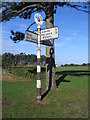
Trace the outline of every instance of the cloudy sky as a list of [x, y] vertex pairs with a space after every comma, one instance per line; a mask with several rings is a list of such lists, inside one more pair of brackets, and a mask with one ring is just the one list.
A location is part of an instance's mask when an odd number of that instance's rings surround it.
[[[88, 14], [83, 12], [78, 11], [72, 8], [64, 7], [62, 8], [58, 8], [56, 13], [54, 16], [54, 26], [58, 26], [59, 30], [59, 38], [57, 39], [55, 39], [55, 60], [56, 64], [60, 64], [59, 65], [67, 63], [74, 63], [78, 64], [87, 63], [88, 61]], [[34, 13], [31, 18], [30, 20], [26, 20], [18, 18], [18, 17], [7, 22], [2, 23], [2, 25], [0, 22], [0, 39], [2, 39], [2, 51], [0, 48], [0, 53], [2, 54], [6, 52], [11, 52], [9, 53], [17, 54], [22, 52], [28, 54], [37, 54], [37, 45], [34, 43], [26, 42], [25, 40], [15, 44], [10, 38], [11, 34], [11, 32], [9, 32], [13, 29], [15, 31], [20, 31], [24, 33], [28, 26], [33, 22], [34, 22], [34, 17], [35, 13]], [[41, 45], [41, 54], [47, 55], [46, 54], [46, 47], [43, 45]], [[31, 31], [33, 31], [37, 29], [37, 23], [30, 28]], [[41, 14], [43, 18], [45, 18], [45, 14], [43, 13], [39, 13]], [[41, 28], [45, 28], [45, 21], [41, 27]], [[1, 40], [0, 43], [1, 45]]]

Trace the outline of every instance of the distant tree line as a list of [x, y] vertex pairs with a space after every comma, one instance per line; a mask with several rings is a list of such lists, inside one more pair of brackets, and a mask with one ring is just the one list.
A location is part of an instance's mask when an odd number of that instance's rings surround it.
[[76, 64], [70, 63], [72, 64], [67, 64], [61, 65], [62, 67], [67, 66], [86, 66], [90, 65], [90, 63], [85, 63], [78, 65], [80, 64]]
[[0, 68], [2, 65], [2, 57], [0, 53]]
[[[36, 65], [37, 63], [37, 56], [34, 54], [24, 54], [26, 53], [15, 54], [15, 55], [11, 53], [5, 53], [2, 55], [0, 55], [0, 66], [5, 67], [17, 66], [21, 66]], [[72, 64], [67, 64], [61, 65], [62, 67], [67, 66], [85, 66], [90, 65], [90, 63], [84, 63], [80, 65], [78, 64], [70, 63]], [[46, 56], [42, 55], [41, 56], [41, 65], [46, 65]]]
[[[13, 66], [19, 66], [32, 65], [32, 64], [35, 65], [37, 64], [37, 56], [34, 54], [28, 54], [28, 55], [24, 53], [16, 54], [15, 55], [11, 53], [5, 53], [1, 56], [2, 58], [2, 67]], [[41, 65], [45, 65], [46, 63], [46, 57], [43, 55], [41, 55]]]

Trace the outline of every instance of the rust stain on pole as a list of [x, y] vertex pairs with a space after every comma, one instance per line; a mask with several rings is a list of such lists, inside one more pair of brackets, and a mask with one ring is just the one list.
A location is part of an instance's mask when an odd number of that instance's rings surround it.
[[37, 50], [40, 51], [40, 46], [39, 44]]

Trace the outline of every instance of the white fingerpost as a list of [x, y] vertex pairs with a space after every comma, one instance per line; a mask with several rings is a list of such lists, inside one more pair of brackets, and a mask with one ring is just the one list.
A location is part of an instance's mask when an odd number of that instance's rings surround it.
[[[41, 37], [40, 33], [41, 35], [40, 31], [41, 33], [40, 26], [41, 25], [43, 24], [43, 19], [41, 15], [37, 13], [37, 15], [36, 13], [34, 17], [36, 24], [37, 22], [38, 27], [37, 25], [37, 31], [38, 35], [37, 40], [37, 102], [40, 102], [41, 100], [41, 72], [40, 59], [40, 53], [41, 55], [40, 47], [40, 43]], [[39, 19], [39, 20], [38, 21], [38, 19]]]

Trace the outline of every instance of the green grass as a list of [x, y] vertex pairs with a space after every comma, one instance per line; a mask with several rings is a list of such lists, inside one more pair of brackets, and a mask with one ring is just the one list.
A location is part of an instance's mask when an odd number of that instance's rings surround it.
[[[37, 70], [36, 66], [31, 66], [33, 67], [9, 67], [5, 70], [8, 70], [6, 71], [18, 77], [30, 78], [31, 79], [36, 79]], [[45, 78], [45, 74], [44, 70], [45, 72], [45, 67], [42, 67], [42, 71], [44, 72], [41, 73], [41, 77], [42, 79]]]
[[79, 71], [84, 70], [88, 70], [88, 66], [68, 66], [64, 67], [57, 67], [56, 71], [60, 71], [69, 70], [81, 70]]
[[[70, 82], [61, 82], [59, 85], [57, 90], [51, 90], [45, 97], [41, 103], [37, 103], [36, 100], [36, 79], [27, 81], [28, 80], [24, 81], [20, 82], [21, 81], [15, 81], [13, 82], [4, 80], [3, 83], [2, 87], [3, 89], [3, 118], [87, 118], [88, 116], [88, 78], [87, 73], [85, 76], [85, 71], [84, 72], [83, 76], [81, 70], [88, 70], [87, 67], [60, 67], [56, 69], [56, 72], [60, 72], [60, 76], [59, 74], [57, 74], [57, 78], [63, 76], [63, 71], [70, 71], [68, 72], [64, 72], [64, 74], [67, 74], [64, 80], [69, 81], [70, 79]], [[45, 91], [45, 79], [42, 79], [42, 95]], [[76, 71], [80, 70], [80, 72], [76, 72], [72, 74], [71, 73], [72, 69], [74, 71], [78, 70]], [[18, 75], [19, 74], [14, 71], [14, 75]], [[19, 71], [19, 73], [21, 69], [19, 68], [15, 68]], [[30, 69], [28, 68], [23, 68], [23, 71], [27, 69]], [[24, 75], [26, 73], [23, 73], [23, 77]], [[44, 71], [43, 74], [45, 74]], [[35, 73], [30, 73], [33, 74]], [[27, 77], [26, 78], [27, 80]]]

